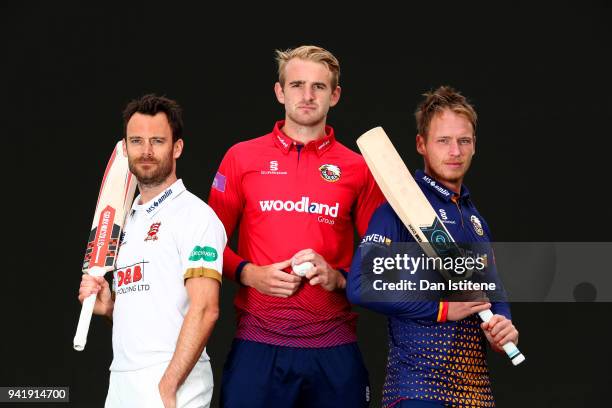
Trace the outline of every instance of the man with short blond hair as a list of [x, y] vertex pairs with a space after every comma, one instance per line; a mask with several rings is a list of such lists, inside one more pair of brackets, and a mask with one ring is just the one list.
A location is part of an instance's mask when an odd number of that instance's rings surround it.
[[[390, 243], [415, 243], [414, 239], [389, 204], [385, 203], [377, 209], [369, 223], [368, 230], [354, 256], [347, 286], [350, 301], [388, 316], [389, 338], [389, 352], [386, 377], [383, 389], [383, 407], [407, 408], [466, 407], [493, 407], [494, 403], [486, 359], [486, 342], [496, 351], [502, 352], [502, 345], [510, 341], [518, 343], [518, 332], [511, 321], [509, 304], [505, 302], [471, 301], [449, 301], [448, 293], [404, 293], [402, 300], [382, 291], [372, 298], [369, 282], [380, 277], [363, 263], [362, 255], [368, 258], [393, 256], [398, 252], [396, 247], [378, 244], [372, 237], [382, 236]], [[417, 125], [416, 148], [424, 160], [424, 171], [418, 170], [415, 174], [415, 179], [437, 214], [442, 214], [442, 221], [452, 237], [459, 243], [470, 243], [476, 247], [489, 249], [491, 236], [488, 225], [477, 210], [463, 181], [475, 153], [476, 112], [463, 95], [449, 87], [444, 86], [427, 93], [415, 113]], [[432, 279], [441, 278], [437, 272], [415, 267], [410, 275]], [[481, 323], [477, 313], [490, 308], [495, 315], [486, 323]], [[424, 256], [421, 250], [415, 251], [416, 245], [405, 246], [412, 257]], [[489, 270], [494, 278], [494, 257], [487, 251], [491, 265]]]
[[281, 86], [285, 86], [285, 67], [288, 62], [295, 58], [320, 63], [326, 66], [331, 74], [331, 86], [334, 90], [338, 85], [339, 81], [340, 69], [339, 62], [335, 56], [328, 51], [316, 46], [306, 45], [292, 49], [284, 50], [276, 50], [276, 59], [278, 67], [279, 82]]
[[[325, 123], [329, 109], [338, 103], [340, 96], [338, 60], [328, 51], [314, 46], [304, 46], [289, 50], [276, 52], [280, 78], [274, 88], [277, 99], [285, 107], [285, 119], [276, 123], [270, 134], [234, 145], [228, 150], [215, 177], [208, 202], [224, 223], [229, 237], [239, 226], [238, 247], [236, 252], [228, 247], [224, 254], [224, 275], [241, 285], [235, 300], [238, 320], [236, 337], [225, 366], [221, 392], [222, 407], [365, 407], [369, 401], [368, 377], [356, 340], [356, 318], [345, 296], [346, 274], [351, 261], [355, 225], [362, 235], [371, 215], [383, 198], [362, 157], [336, 141], [333, 129]], [[313, 265], [302, 277], [292, 272], [292, 266], [309, 262]]]

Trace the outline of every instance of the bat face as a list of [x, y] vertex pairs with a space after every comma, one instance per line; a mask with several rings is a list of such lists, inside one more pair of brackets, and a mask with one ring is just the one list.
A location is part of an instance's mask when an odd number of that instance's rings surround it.
[[87, 246], [83, 265], [83, 269], [86, 270], [93, 266], [97, 266], [101, 267], [108, 266], [112, 267], [114, 265], [120, 237], [121, 227], [115, 223], [116, 210], [110, 206], [106, 206], [100, 214], [98, 226], [91, 231]]
[[437, 255], [443, 258], [448, 257], [455, 257], [460, 256], [457, 246], [439, 218], [436, 216], [430, 226], [420, 226], [421, 232], [425, 237], [427, 242], [431, 244]]
[[122, 142], [118, 142], [107, 165], [100, 191], [91, 230], [88, 241], [83, 264], [83, 273], [94, 267], [99, 267], [108, 271], [112, 269], [115, 263], [120, 243], [120, 238], [126, 215], [131, 207], [136, 186], [136, 179], [129, 171], [127, 157], [123, 154]]
[[[409, 171], [398, 153], [382, 128], [378, 127], [365, 133], [357, 139], [357, 144], [371, 172], [390, 205], [414, 238], [421, 246], [426, 255], [430, 257], [440, 258], [461, 256], [462, 251], [441, 221]], [[461, 280], [471, 277], [469, 272], [458, 276], [451, 270], [439, 270], [448, 280], [456, 279]]]

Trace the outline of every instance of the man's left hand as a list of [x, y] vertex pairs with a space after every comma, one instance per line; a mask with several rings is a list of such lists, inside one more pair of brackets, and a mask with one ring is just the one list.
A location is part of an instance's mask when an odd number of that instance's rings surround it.
[[502, 346], [511, 340], [516, 346], [518, 343], [519, 332], [512, 323], [513, 322], [504, 316], [495, 314], [488, 322], [484, 322], [480, 325], [484, 331], [486, 337], [494, 351], [503, 352]]
[[314, 267], [306, 273], [305, 277], [308, 279], [311, 285], [319, 285], [329, 291], [333, 291], [337, 289], [344, 289], [346, 286], [346, 280], [342, 274], [337, 270], [333, 269], [320, 254], [311, 249], [304, 249], [295, 254], [293, 257], [295, 265], [308, 261], [313, 263]]

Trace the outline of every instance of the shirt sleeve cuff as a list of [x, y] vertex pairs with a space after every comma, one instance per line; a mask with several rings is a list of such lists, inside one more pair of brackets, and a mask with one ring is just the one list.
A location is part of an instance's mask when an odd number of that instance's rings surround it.
[[447, 301], [440, 301], [439, 306], [439, 308], [437, 318], [437, 322], [442, 323], [447, 321], [447, 317], [449, 304]]
[[244, 260], [240, 262], [236, 269], [235, 274], [235, 278], [236, 282], [242, 286], [247, 286], [241, 283], [241, 276], [243, 269], [250, 261], [246, 260]]

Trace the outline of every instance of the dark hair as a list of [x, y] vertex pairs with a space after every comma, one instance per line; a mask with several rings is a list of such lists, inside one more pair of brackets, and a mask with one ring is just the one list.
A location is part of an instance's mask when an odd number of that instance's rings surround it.
[[477, 115], [473, 107], [463, 95], [451, 87], [447, 86], [441, 86], [434, 91], [423, 94], [425, 98], [418, 106], [415, 113], [418, 133], [425, 138], [427, 138], [430, 123], [434, 116], [447, 109], [457, 114], [465, 116], [470, 122], [475, 136], [476, 132]]
[[163, 112], [167, 117], [169, 123], [172, 130], [173, 142], [175, 142], [183, 137], [183, 130], [182, 109], [178, 103], [171, 99], [153, 94], [148, 94], [136, 99], [130, 101], [125, 108], [123, 112], [124, 130], [124, 138], [127, 134], [127, 124], [132, 116], [137, 113], [154, 116], [158, 113]]

